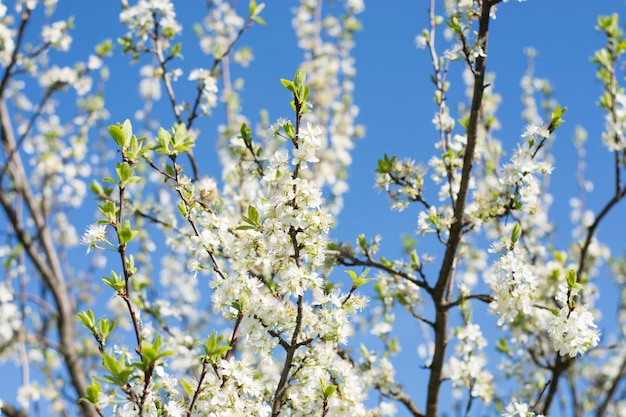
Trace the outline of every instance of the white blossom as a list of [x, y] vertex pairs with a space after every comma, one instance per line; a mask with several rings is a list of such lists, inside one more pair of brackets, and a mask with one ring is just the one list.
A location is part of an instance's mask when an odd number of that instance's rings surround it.
[[106, 237], [106, 224], [90, 224], [81, 239], [81, 243], [88, 246], [87, 252], [89, 252], [95, 248], [101, 248], [97, 245], [102, 242], [107, 242]]

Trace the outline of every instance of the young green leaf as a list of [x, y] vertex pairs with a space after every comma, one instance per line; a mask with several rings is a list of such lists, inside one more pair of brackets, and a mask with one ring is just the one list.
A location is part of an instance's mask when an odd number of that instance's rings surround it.
[[577, 274], [575, 270], [571, 269], [567, 272], [566, 276], [566, 280], [569, 288], [574, 288], [577, 283]]
[[125, 137], [122, 129], [119, 125], [112, 125], [108, 127], [108, 129], [109, 133], [119, 147], [123, 147], [125, 144]]
[[354, 271], [350, 270], [346, 270], [346, 271], [350, 276], [353, 282], [353, 287], [356, 288], [365, 284], [373, 280], [373, 278], [366, 278], [366, 277], [370, 270], [370, 268], [366, 268], [358, 277]]
[[95, 317], [93, 312], [90, 308], [86, 312], [84, 311], [78, 313], [77, 315], [84, 327], [92, 331], [94, 331], [95, 325]]
[[522, 232], [521, 225], [518, 223], [516, 223], [513, 228], [511, 232], [510, 238], [512, 245], [516, 244], [521, 236]]
[[326, 401], [330, 399], [337, 389], [337, 385], [325, 385], [324, 381], [320, 377], [320, 383], [322, 387], [322, 396], [324, 401]]

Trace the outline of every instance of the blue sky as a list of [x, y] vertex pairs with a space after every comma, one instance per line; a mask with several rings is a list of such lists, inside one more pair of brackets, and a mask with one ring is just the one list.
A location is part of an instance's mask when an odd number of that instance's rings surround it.
[[[357, 36], [355, 54], [357, 70], [355, 100], [361, 111], [358, 122], [366, 126], [367, 136], [358, 143], [353, 155], [354, 162], [350, 169], [350, 191], [345, 197], [345, 206], [333, 235], [343, 241], [353, 241], [360, 232], [369, 236], [382, 235], [385, 251], [391, 254], [399, 252], [401, 233], [413, 234], [416, 226], [417, 206], [402, 213], [390, 212], [388, 198], [373, 188], [376, 161], [385, 153], [427, 162], [434, 151], [433, 144], [437, 134], [430, 123], [435, 111], [429, 77], [431, 72], [428, 51], [415, 49], [414, 37], [427, 25], [427, 0], [370, 0], [361, 16], [363, 30]], [[531, 0], [521, 3], [512, 0], [499, 6], [498, 18], [491, 24], [488, 70], [497, 73], [495, 87], [504, 99], [498, 113], [503, 129], [495, 134], [509, 151], [519, 139], [525, 125], [522, 119], [519, 83], [525, 68], [524, 48], [531, 46], [537, 49], [536, 75], [550, 79], [555, 89], [554, 99], [569, 108], [553, 149], [556, 161], [551, 191], [556, 199], [551, 211], [558, 227], [560, 244], [566, 244], [570, 235], [569, 198], [576, 195], [576, 183], [573, 175], [576, 164], [575, 153], [571, 142], [575, 126], [582, 125], [588, 130], [588, 176], [597, 188], [588, 198], [589, 209], [598, 208], [608, 197], [608, 186], [603, 179], [611, 175], [610, 156], [601, 144], [602, 114], [595, 104], [601, 89], [589, 56], [604, 44], [604, 38], [594, 31], [597, 14], [624, 13], [624, 2], [613, 0]], [[260, 109], [268, 109], [271, 119], [291, 115], [287, 96], [278, 79], [291, 77], [304, 54], [297, 48], [293, 34], [290, 9], [296, 2], [283, 0], [268, 0], [263, 16], [267, 23], [266, 27], [256, 26], [244, 35], [241, 45], [251, 45], [255, 58], [250, 67], [239, 73], [247, 79], [243, 99], [244, 112], [254, 120]], [[60, 2], [57, 18], [75, 15], [74, 47], [70, 55], [58, 57], [71, 63], [87, 56], [95, 44], [105, 38], [115, 38], [125, 33], [118, 19], [118, 2], [92, 2], [70, 0]], [[117, 46], [114, 58], [107, 60], [112, 76], [105, 94], [113, 123], [130, 118], [141, 105], [136, 93], [139, 69], [147, 60], [131, 67]], [[177, 1], [177, 11], [185, 29], [183, 39], [184, 68], [210, 64], [209, 58], [194, 54], [198, 47], [190, 29], [204, 9], [201, 1]], [[623, 203], [606, 221], [599, 233], [602, 239], [612, 244], [614, 256], [625, 250], [621, 238], [626, 232]], [[211, 135], [222, 119], [201, 120], [196, 126]], [[451, 78], [452, 87], [461, 92], [453, 97], [461, 98], [464, 89], [460, 77]], [[171, 112], [154, 115], [166, 125], [172, 123]], [[414, 347], [405, 346], [407, 357], [415, 353]], [[409, 373], [401, 376], [407, 379], [414, 368], [408, 367]]]

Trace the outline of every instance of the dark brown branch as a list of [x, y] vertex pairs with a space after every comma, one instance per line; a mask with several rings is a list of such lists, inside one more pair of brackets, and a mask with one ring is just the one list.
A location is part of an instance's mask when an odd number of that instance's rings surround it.
[[389, 397], [393, 399], [398, 401], [405, 406], [406, 409], [410, 412], [413, 417], [423, 417], [425, 416], [419, 409], [416, 404], [412, 401], [410, 396], [402, 391], [398, 389], [397, 391], [393, 391], [388, 394]]
[[478, 56], [473, 70], [474, 76], [474, 82], [470, 116], [467, 128], [467, 142], [464, 155], [459, 190], [454, 207], [454, 220], [451, 225], [449, 237], [437, 282], [431, 294], [436, 309], [435, 330], [435, 351], [431, 363], [428, 387], [426, 417], [435, 417], [439, 416], [439, 399], [441, 383], [443, 379], [443, 369], [448, 341], [448, 310], [445, 306], [449, 303], [450, 291], [454, 280], [455, 266], [458, 248], [461, 241], [463, 225], [463, 219], [472, 171], [473, 162], [477, 139], [478, 126], [484, 89], [488, 34], [490, 19], [489, 15], [492, 4], [483, 2], [480, 14], [477, 40], [482, 46], [485, 56]]
[[286, 384], [296, 351], [301, 346], [296, 342], [299, 336], [303, 318], [303, 296], [298, 296], [297, 312], [296, 325], [289, 346], [286, 351], [286, 355], [280, 377], [280, 379], [275, 392], [272, 409], [272, 417], [277, 417], [280, 413], [282, 406], [282, 400], [287, 388]]
[[191, 417], [197, 400], [201, 391], [203, 381], [206, 376], [208, 368], [208, 360], [203, 360], [201, 372], [198, 382], [196, 390], [195, 390], [191, 401], [187, 410], [187, 417]]
[[431, 291], [431, 289], [428, 285], [425, 279], [425, 276], [421, 270], [417, 271], [422, 279], [420, 280], [413, 276], [405, 272], [394, 269], [370, 258], [366, 259], [360, 259], [344, 250], [340, 250], [336, 251], [328, 251], [327, 254], [335, 257], [338, 263], [345, 266], [363, 266], [375, 268], [385, 272], [393, 276], [398, 276], [427, 291]]
[[131, 293], [131, 283], [132, 275], [127, 266], [126, 243], [122, 243], [122, 238], [120, 232], [124, 222], [124, 209], [125, 205], [124, 198], [125, 190], [123, 186], [119, 186], [119, 207], [117, 225], [114, 225], [120, 243], [118, 247], [118, 251], [120, 255], [125, 283], [125, 287], [124, 292], [120, 292], [119, 295], [124, 301], [131, 317], [135, 334], [137, 345], [138, 346], [134, 349], [141, 359], [143, 359], [142, 348], [141, 344], [142, 340], [141, 330], [134, 307], [133, 308]]
[[468, 300], [475, 299], [482, 301], [488, 304], [493, 302], [493, 297], [488, 294], [474, 294], [460, 297], [456, 300], [441, 306], [448, 309], [449, 309], [459, 305], [463, 303]]
[[577, 273], [580, 280], [586, 269], [587, 255], [597, 228], [602, 220], [619, 201], [626, 196], [626, 186], [620, 190], [619, 189], [610, 201], [604, 206], [587, 230], [587, 234], [584, 242], [581, 248], [581, 251]]
[[32, 10], [26, 7], [21, 20], [17, 35], [14, 49], [9, 64], [6, 68], [4, 74], [0, 83], [0, 99], [4, 99], [4, 93], [10, 79], [12, 75], [12, 70], [17, 64], [19, 51], [22, 45], [24, 39], [25, 31], [27, 26], [30, 21]]
[[16, 408], [9, 404], [5, 403], [3, 403], [2, 408], [2, 415], [4, 415], [7, 417], [27, 417], [27, 413], [23, 410], [16, 409]]

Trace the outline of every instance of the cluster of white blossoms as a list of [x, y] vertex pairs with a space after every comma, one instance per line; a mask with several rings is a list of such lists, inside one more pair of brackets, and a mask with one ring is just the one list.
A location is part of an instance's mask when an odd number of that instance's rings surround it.
[[203, 27], [207, 32], [199, 32], [200, 40], [200, 45], [204, 53], [210, 55], [217, 59], [221, 59], [223, 55], [231, 44], [237, 37], [238, 32], [243, 28], [245, 21], [236, 11], [230, 2], [222, 0], [211, 1], [209, 12], [203, 21]]
[[303, 168], [307, 168], [309, 163], [320, 162], [316, 155], [316, 151], [320, 148], [321, 143], [320, 136], [322, 132], [321, 128], [318, 126], [314, 126], [310, 123], [307, 123], [306, 126], [300, 129], [300, 139], [298, 147], [293, 150], [293, 155], [292, 164], [299, 165]]
[[[529, 215], [536, 216], [533, 223], [541, 223], [546, 217], [545, 213], [538, 208], [549, 206], [551, 199], [543, 187], [542, 177], [550, 174], [553, 169], [551, 157], [543, 155], [543, 142], [550, 136], [547, 129], [538, 125], [528, 125], [522, 136], [528, 138], [524, 143], [518, 144], [509, 161], [497, 169], [489, 168], [483, 173], [484, 177], [474, 183], [477, 187], [473, 193], [473, 202], [468, 205], [468, 215], [479, 223], [498, 217], [506, 216], [511, 213], [516, 213], [520, 216]], [[490, 145], [493, 149], [484, 147], [480, 150], [485, 158], [499, 159], [502, 153], [499, 145]]]
[[549, 325], [548, 331], [554, 349], [562, 356], [567, 355], [572, 358], [579, 354], [584, 355], [592, 347], [597, 346], [600, 338], [600, 334], [594, 321], [594, 317], [586, 304], [575, 303], [575, 298], [579, 296], [582, 287], [576, 286], [572, 288], [562, 284], [555, 298], [562, 306], [558, 311], [558, 313], [554, 313]]
[[[313, 273], [306, 273], [305, 269], [312, 270], [323, 265], [326, 239], [333, 218], [322, 207], [321, 191], [315, 187], [307, 180], [292, 176], [291, 166], [296, 165], [302, 169], [306, 169], [305, 163], [316, 159], [315, 153], [319, 146], [320, 127], [307, 126], [301, 130], [299, 146], [293, 149], [291, 159], [286, 149], [279, 149], [270, 157], [260, 184], [260, 199], [256, 207], [262, 219], [261, 227], [256, 230], [246, 231], [235, 241], [225, 245], [226, 254], [232, 259], [240, 259], [245, 262], [254, 264], [241, 265], [247, 270], [254, 268], [264, 271], [277, 271], [278, 284], [288, 293], [294, 293], [300, 295], [312, 286], [317, 287], [322, 281]], [[294, 256], [306, 262], [306, 267], [295, 262]], [[249, 256], [256, 252], [256, 256]]]
[[205, 115], [210, 115], [213, 108], [217, 107], [218, 101], [218, 89], [217, 80], [208, 69], [193, 69], [189, 75], [188, 80], [192, 81], [197, 80], [197, 82], [201, 84], [202, 92], [202, 96], [200, 106], [201, 111]]
[[[428, 166], [432, 169], [431, 178], [435, 184], [440, 185], [438, 195], [440, 201], [445, 201], [450, 199], [451, 197], [455, 199], [459, 191], [461, 182], [461, 171], [463, 160], [463, 151], [467, 143], [467, 137], [464, 135], [454, 134], [446, 141], [445, 145], [441, 142], [437, 142], [435, 147], [441, 151], [441, 156], [434, 156], [429, 159]], [[475, 188], [475, 183], [474, 178], [470, 178], [469, 189]], [[437, 124], [436, 119], [432, 122]]]
[[68, 32], [69, 26], [67, 21], [58, 21], [50, 25], [44, 25], [42, 29], [41, 35], [44, 42], [50, 45], [56, 49], [63, 51], [68, 51], [71, 45], [72, 39]]
[[446, 238], [448, 234], [449, 230], [454, 218], [451, 206], [445, 205], [439, 208], [433, 205], [429, 207], [428, 211], [423, 210], [418, 214], [417, 229], [417, 233], [421, 235], [430, 232], [435, 232]]
[[143, 44], [148, 39], [149, 35], [154, 29], [157, 23], [161, 31], [168, 34], [168, 37], [172, 37], [180, 32], [183, 29], [176, 19], [176, 14], [172, 2], [168, 0], [139, 0], [137, 4], [133, 6], [128, 6], [126, 0], [124, 9], [120, 14], [120, 21], [128, 26], [129, 32], [139, 38], [138, 44]]
[[[243, 203], [219, 192], [213, 180], [183, 185], [193, 188], [198, 200], [221, 207], [219, 214], [211, 210], [194, 210], [194, 218], [199, 228], [198, 236], [192, 238], [186, 250], [197, 258], [191, 265], [195, 272], [205, 269], [210, 262], [209, 253], [218, 254], [219, 273], [214, 273], [210, 285], [212, 310], [228, 322], [237, 320], [237, 334], [242, 340], [237, 345], [238, 353], [218, 361], [202, 382], [193, 415], [228, 414], [269, 416], [272, 412], [272, 403], [285, 357], [283, 351], [285, 343], [298, 343], [303, 345], [295, 350], [293, 360], [298, 369], [296, 378], [287, 385], [284, 400], [301, 416], [313, 415], [323, 407], [322, 385], [339, 384], [340, 393], [330, 398], [327, 405], [334, 415], [366, 415], [363, 403], [367, 390], [359, 382], [354, 365], [337, 355], [337, 343], [345, 343], [352, 329], [348, 319], [364, 306], [365, 300], [356, 294], [341, 294], [337, 288], [329, 292], [324, 284], [325, 251], [333, 218], [324, 207], [321, 191], [310, 181], [298, 176], [309, 169], [319, 151], [321, 128], [308, 124], [300, 128], [297, 144], [291, 152], [281, 147], [267, 156], [262, 174], [249, 178], [258, 182], [256, 195], [245, 203], [255, 207], [248, 212], [256, 226], [241, 230], [242, 218], [234, 208]], [[167, 379], [172, 386], [167, 390], [172, 394], [165, 407], [172, 413], [187, 409], [181, 388], [165, 370], [182, 370], [181, 366], [193, 364], [193, 351], [181, 351], [181, 346], [171, 346], [177, 353], [177, 359], [169, 362], [154, 381], [155, 387]], [[118, 404], [115, 410], [120, 415], [137, 415], [138, 409], [130, 404]], [[180, 295], [191, 301], [197, 300], [195, 284]], [[169, 282], [173, 278], [165, 273], [168, 282], [164, 284], [181, 290], [188, 284]], [[94, 243], [104, 238], [95, 228], [89, 236]], [[194, 314], [182, 310], [178, 302], [176, 308], [186, 318], [194, 318]], [[288, 122], [278, 121], [278, 130]], [[179, 334], [175, 327], [171, 333]]]
[[501, 415], [503, 417], [546, 417], [542, 414], [537, 414], [533, 412], [528, 404], [515, 401], [511, 401], [507, 406]]
[[485, 279], [492, 289], [493, 301], [491, 305], [492, 311], [499, 316], [498, 325], [502, 325], [512, 322], [520, 313], [529, 314], [533, 306], [538, 283], [538, 278], [532, 268], [526, 252], [521, 245], [512, 243], [507, 238], [493, 244], [488, 252], [495, 253], [504, 251], [495, 262], [491, 271], [485, 274]]
[[138, 91], [140, 96], [147, 101], [158, 101], [161, 97], [162, 93], [161, 88], [161, 81], [160, 76], [156, 70], [152, 65], [143, 65], [140, 70], [141, 81], [139, 82]]
[[462, 327], [457, 328], [456, 333], [456, 338], [458, 342], [455, 347], [455, 354], [451, 357], [444, 367], [444, 373], [445, 377], [450, 379], [454, 388], [461, 387], [468, 389], [472, 398], [480, 398], [486, 405], [491, 402], [493, 395], [493, 375], [486, 369], [487, 359], [483, 351], [487, 343], [481, 332], [480, 328], [477, 324], [469, 323]]
[[2, 282], [0, 285], [0, 346], [7, 346], [10, 341], [15, 338], [15, 336], [21, 325], [20, 313], [10, 288], [6, 283]]
[[502, 172], [500, 174], [500, 180], [501, 184], [519, 193], [519, 199], [522, 204], [523, 210], [529, 213], [534, 213], [537, 209], [538, 197], [540, 193], [539, 181], [536, 174], [547, 174], [551, 173], [553, 168], [550, 160], [537, 160], [534, 153], [536, 149], [534, 145], [530, 142], [526, 143], [519, 145], [512, 155], [509, 163], [504, 165]]
[[343, 194], [348, 191], [347, 169], [352, 162], [351, 151], [354, 147], [355, 140], [364, 135], [364, 128], [355, 122], [360, 110], [354, 103], [353, 97], [354, 85], [353, 79], [356, 73], [355, 62], [352, 53], [355, 43], [353, 38], [360, 25], [357, 16], [365, 10], [363, 0], [350, 0], [339, 2], [342, 9], [340, 16], [329, 14], [319, 13], [319, 3], [314, 0], [300, 0], [299, 5], [294, 11], [292, 22], [298, 40], [298, 44], [305, 52], [305, 59], [301, 66], [307, 73], [307, 79], [311, 89], [315, 94], [310, 98], [314, 111], [304, 115], [303, 120], [325, 128], [319, 137], [321, 141], [318, 161], [306, 175], [317, 186], [321, 188], [328, 187], [330, 192], [327, 203], [332, 213], [337, 214], [343, 205]]
[[45, 88], [61, 88], [68, 85], [74, 87], [76, 91], [79, 95], [84, 95], [91, 90], [92, 82], [91, 78], [80, 74], [73, 68], [67, 66], [63, 67], [54, 66], [41, 75], [39, 81], [41, 86]]
[[15, 42], [14, 37], [15, 33], [15, 29], [9, 27], [13, 20], [7, 16], [7, 7], [0, 3], [0, 64], [6, 67], [11, 61], [15, 46]]
[[[29, 161], [32, 168], [31, 177], [32, 182], [48, 185], [41, 188], [41, 196], [44, 201], [54, 201], [59, 204], [75, 208], [80, 207], [87, 192], [86, 178], [91, 174], [90, 163], [85, 160], [86, 154], [85, 139], [74, 131], [80, 127], [68, 124], [63, 126], [59, 117], [55, 114], [42, 114], [24, 142], [24, 150], [30, 156]], [[82, 121], [76, 120], [77, 124]], [[61, 140], [51, 140], [52, 138]]]
[[626, 94], [617, 92], [615, 96], [615, 110], [614, 114], [607, 113], [605, 116], [605, 128], [602, 134], [602, 140], [607, 149], [612, 152], [622, 152], [626, 147], [626, 140], [625, 136], [626, 130]]
[[526, 251], [516, 242], [505, 238], [492, 245], [491, 252], [504, 251], [494, 263], [493, 268], [485, 274], [485, 279], [493, 291], [492, 311], [499, 316], [498, 325], [505, 325], [512, 322], [518, 318], [520, 314], [533, 316], [548, 333], [554, 350], [563, 356], [567, 355], [571, 357], [584, 354], [591, 348], [598, 344], [600, 335], [592, 313], [587, 305], [575, 302], [582, 290], [582, 286], [574, 283], [560, 285], [555, 298], [560, 307], [551, 314], [538, 314], [536, 303], [538, 299], [537, 294], [539, 287], [538, 278]]
[[401, 211], [407, 208], [411, 203], [419, 200], [422, 196], [423, 182], [426, 169], [420, 164], [416, 164], [414, 160], [407, 158], [403, 160], [392, 158], [390, 166], [383, 172], [377, 172], [375, 179], [376, 188], [386, 191], [392, 201], [392, 208]]

